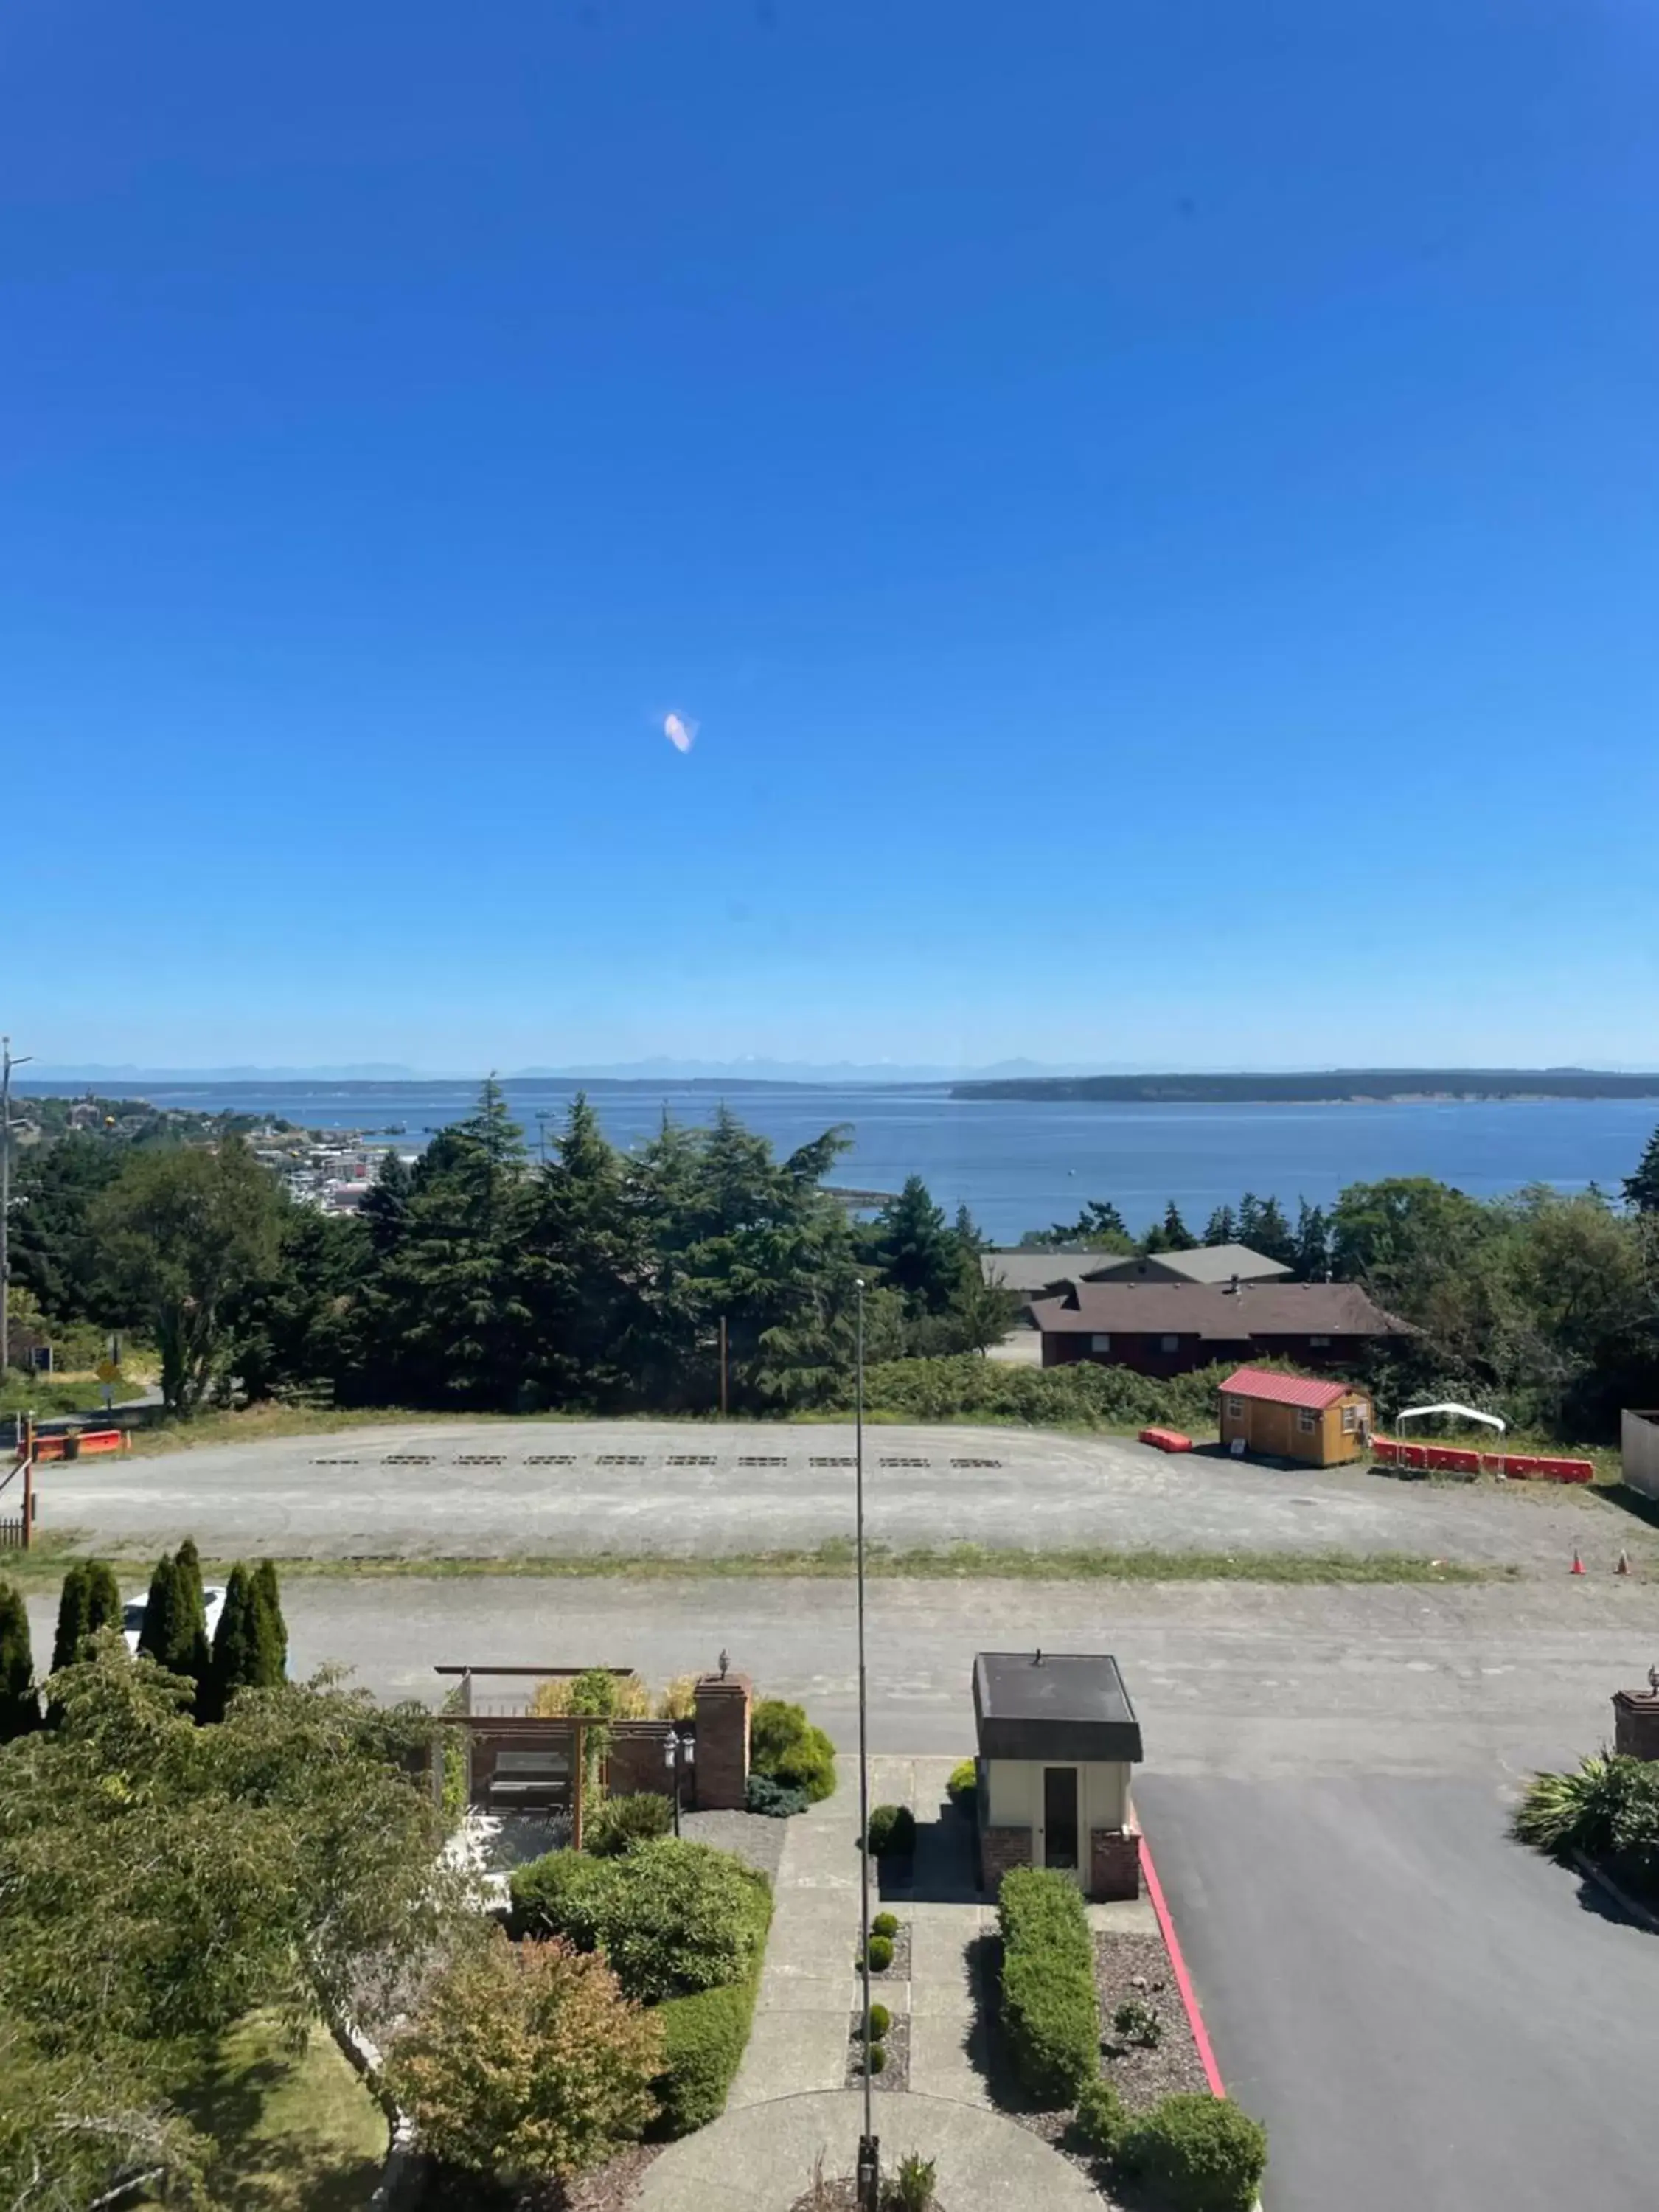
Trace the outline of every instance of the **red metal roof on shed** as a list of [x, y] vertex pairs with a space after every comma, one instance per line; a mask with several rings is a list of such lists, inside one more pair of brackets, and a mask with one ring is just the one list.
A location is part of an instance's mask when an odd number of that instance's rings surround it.
[[1327, 1382], [1244, 1367], [1237, 1370], [1220, 1385], [1222, 1394], [1300, 1407], [1323, 1409], [1334, 1405], [1354, 1387], [1340, 1382]]

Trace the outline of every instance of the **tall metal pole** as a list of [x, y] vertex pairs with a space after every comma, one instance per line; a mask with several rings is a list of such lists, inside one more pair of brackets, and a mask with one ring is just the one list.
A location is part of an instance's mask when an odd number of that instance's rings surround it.
[[877, 2212], [879, 2198], [879, 2152], [872, 2120], [872, 2080], [870, 2064], [871, 2032], [869, 1784], [866, 1614], [864, 1501], [864, 1281], [855, 1281], [856, 1305], [855, 1363], [855, 1516], [860, 1842], [860, 1958], [862, 1996], [864, 2130], [859, 2150], [858, 2178], [860, 2212]]
[[15, 1066], [25, 1065], [33, 1055], [22, 1055], [14, 1060], [8, 1036], [0, 1037], [0, 1382], [9, 1363], [9, 1237], [11, 1141], [10, 1099], [11, 1073]]
[[727, 1316], [723, 1313], [719, 1316], [720, 1413], [722, 1419], [727, 1417], [729, 1395], [729, 1361]]

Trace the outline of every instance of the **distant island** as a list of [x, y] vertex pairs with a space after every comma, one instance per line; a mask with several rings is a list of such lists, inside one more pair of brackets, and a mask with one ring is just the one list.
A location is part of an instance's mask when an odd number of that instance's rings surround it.
[[1613, 1073], [1572, 1068], [1535, 1070], [1385, 1069], [1192, 1074], [1111, 1075], [961, 1081], [951, 1085], [951, 1097], [961, 1100], [1188, 1103], [1344, 1103], [1380, 1102], [1659, 1097], [1659, 1073]]

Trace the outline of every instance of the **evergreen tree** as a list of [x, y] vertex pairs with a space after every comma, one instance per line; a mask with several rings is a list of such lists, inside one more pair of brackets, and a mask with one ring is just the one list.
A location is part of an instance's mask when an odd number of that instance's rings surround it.
[[181, 1637], [189, 1642], [177, 1565], [173, 1556], [164, 1553], [156, 1564], [149, 1589], [143, 1624], [139, 1634], [137, 1650], [168, 1671], [176, 1671]]
[[1294, 1273], [1298, 1279], [1304, 1282], [1324, 1282], [1330, 1278], [1330, 1257], [1328, 1225], [1322, 1208], [1301, 1200], [1295, 1240]]
[[210, 1723], [222, 1720], [231, 1696], [238, 1690], [252, 1684], [258, 1668], [258, 1604], [253, 1579], [240, 1560], [233, 1567], [228, 1581], [224, 1604], [212, 1644], [209, 1669], [198, 1689], [198, 1717]]
[[207, 1671], [210, 1656], [206, 1628], [204, 1586], [198, 1553], [193, 1537], [186, 1536], [175, 1556], [182, 1628], [188, 1632], [181, 1635], [177, 1660], [171, 1671], [190, 1676], [199, 1684]]
[[1637, 1212], [1645, 1214], [1659, 1214], [1659, 1127], [1656, 1127], [1646, 1147], [1636, 1172], [1623, 1182], [1623, 1194], [1627, 1204]]
[[1021, 1240], [1021, 1249], [1096, 1250], [1127, 1255], [1137, 1249], [1118, 1208], [1110, 1201], [1086, 1200], [1077, 1220], [1070, 1223], [1054, 1223], [1047, 1232], [1034, 1232]]
[[76, 1662], [88, 1631], [88, 1577], [92, 1562], [77, 1559], [66, 1571], [61, 1589], [51, 1671], [55, 1674]]
[[531, 1365], [543, 1402], [556, 1407], [578, 1404], [603, 1408], [627, 1401], [648, 1314], [644, 1286], [652, 1278], [639, 1206], [629, 1201], [623, 1158], [605, 1139], [586, 1095], [576, 1095], [550, 1162], [536, 1176], [524, 1254], [524, 1295], [533, 1316]]
[[903, 1297], [912, 1314], [942, 1312], [960, 1282], [961, 1253], [946, 1224], [943, 1212], [933, 1201], [921, 1176], [908, 1177], [898, 1196], [883, 1207], [874, 1218], [872, 1252], [888, 1284]]
[[375, 1179], [357, 1209], [356, 1219], [367, 1225], [371, 1247], [377, 1258], [383, 1258], [397, 1247], [406, 1229], [414, 1182], [410, 1169], [394, 1148], [388, 1148], [380, 1161]]
[[89, 1638], [104, 1627], [121, 1626], [124, 1609], [118, 1584], [113, 1568], [106, 1562], [94, 1559], [88, 1563], [86, 1636]]
[[963, 1202], [959, 1206], [952, 1224], [951, 1233], [960, 1246], [976, 1257], [988, 1248], [987, 1241], [975, 1222], [967, 1204]]
[[1186, 1228], [1175, 1200], [1171, 1199], [1168, 1203], [1162, 1224], [1162, 1249], [1177, 1251], [1194, 1249], [1197, 1241]]
[[40, 1724], [40, 1714], [38, 1696], [33, 1686], [32, 1649], [27, 1610], [21, 1593], [9, 1583], [0, 1583], [0, 1744], [31, 1731]]
[[1203, 1240], [1205, 1245], [1212, 1247], [1230, 1244], [1240, 1241], [1236, 1220], [1231, 1206], [1224, 1204], [1213, 1211], [1206, 1225]]
[[1261, 1203], [1254, 1226], [1254, 1234], [1243, 1240], [1258, 1252], [1290, 1267], [1296, 1261], [1296, 1237], [1276, 1197], [1270, 1197]]
[[260, 1561], [253, 1577], [259, 1612], [258, 1643], [259, 1686], [273, 1686], [286, 1680], [289, 1642], [285, 1620], [282, 1608], [277, 1573], [274, 1561], [267, 1558]]

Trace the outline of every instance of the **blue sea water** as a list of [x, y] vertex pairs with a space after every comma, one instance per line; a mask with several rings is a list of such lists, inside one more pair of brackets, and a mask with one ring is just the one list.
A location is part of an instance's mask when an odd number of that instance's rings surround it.
[[[1144, 1228], [1172, 1197], [1195, 1230], [1215, 1207], [1249, 1189], [1294, 1208], [1299, 1198], [1327, 1204], [1346, 1183], [1399, 1175], [1429, 1175], [1486, 1197], [1536, 1181], [1577, 1191], [1594, 1181], [1613, 1191], [1633, 1169], [1659, 1117], [1659, 1100], [1568, 1100], [1324, 1105], [1170, 1105], [952, 1100], [941, 1088], [799, 1087], [731, 1091], [729, 1101], [743, 1120], [787, 1152], [834, 1124], [846, 1124], [854, 1141], [830, 1180], [865, 1188], [893, 1190], [915, 1172], [950, 1210], [964, 1201], [984, 1231], [1000, 1243], [1077, 1213], [1086, 1198], [1113, 1200], [1132, 1229]], [[472, 1109], [477, 1086], [459, 1082], [305, 1084], [254, 1080], [133, 1087], [158, 1104], [274, 1114], [307, 1127], [382, 1132], [396, 1125], [410, 1147]], [[691, 1125], [708, 1119], [719, 1091], [669, 1085], [590, 1094], [606, 1133], [624, 1147], [650, 1136], [665, 1113]], [[532, 1147], [556, 1134], [575, 1085], [567, 1081], [523, 1080], [505, 1086]]]

